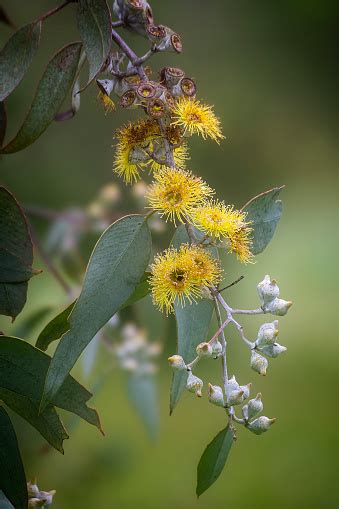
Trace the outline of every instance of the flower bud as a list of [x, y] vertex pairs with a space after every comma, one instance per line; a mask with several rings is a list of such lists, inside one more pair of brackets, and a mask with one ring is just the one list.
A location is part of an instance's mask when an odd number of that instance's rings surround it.
[[230, 406], [241, 404], [244, 400], [244, 391], [240, 389], [236, 389], [238, 390], [234, 390], [229, 393], [228, 404]]
[[271, 280], [270, 276], [266, 275], [263, 280], [257, 286], [258, 293], [263, 305], [269, 302], [278, 297], [280, 293], [279, 288], [275, 280]]
[[223, 392], [220, 386], [213, 386], [213, 385], [209, 383], [208, 386], [208, 398], [210, 402], [218, 406], [224, 407], [225, 403], [224, 402], [224, 397]]
[[249, 400], [248, 404], [246, 405], [247, 407], [247, 419], [251, 419], [263, 411], [263, 404], [261, 399], [262, 397], [261, 393], [258, 393], [256, 397], [256, 398]]
[[250, 389], [252, 385], [251, 383], [246, 384], [248, 385], [240, 386], [240, 390], [244, 391], [243, 392], [243, 400], [247, 399], [249, 397], [250, 393]]
[[279, 332], [277, 328], [278, 324], [278, 323], [277, 319], [271, 323], [264, 323], [259, 329], [256, 342], [255, 341], [256, 346], [262, 345], [273, 344]]
[[202, 395], [203, 381], [199, 378], [192, 374], [190, 371], [187, 379], [186, 388], [189, 392], [195, 393], [197, 397], [202, 397]]
[[137, 97], [136, 92], [132, 90], [128, 90], [121, 96], [120, 101], [120, 106], [124, 108], [135, 108], [138, 106], [137, 101]]
[[260, 347], [259, 347], [261, 352], [269, 357], [274, 358], [278, 357], [279, 355], [287, 350], [287, 348], [277, 343], [275, 343], [271, 345], [267, 345]]
[[254, 350], [252, 350], [251, 359], [251, 368], [258, 373], [265, 376], [268, 365], [268, 362], [266, 358], [259, 354]]
[[264, 308], [263, 308], [265, 312], [268, 312], [274, 315], [281, 316], [282, 316], [286, 315], [289, 309], [292, 305], [292, 301], [286, 301], [282, 299], [278, 298], [277, 298], [272, 301], [266, 304], [265, 304]]
[[247, 425], [247, 428], [255, 434], [259, 435], [267, 431], [269, 428], [276, 420], [275, 418], [269, 419], [269, 418], [265, 416], [261, 416], [253, 421]]
[[114, 81], [110, 79], [103, 79], [101, 80], [96, 80], [97, 85], [102, 93], [107, 94], [105, 95], [110, 96], [113, 90], [114, 86]]
[[178, 84], [181, 79], [184, 78], [184, 71], [178, 68], [170, 67], [165, 67], [160, 71], [161, 81], [169, 88], [171, 88]]
[[187, 367], [182, 356], [178, 355], [174, 355], [168, 358], [168, 362], [171, 368], [177, 370], [186, 370], [187, 368]]
[[196, 352], [199, 357], [211, 357], [212, 355], [212, 347], [209, 343], [205, 342], [201, 342], [196, 348]]
[[228, 391], [230, 392], [235, 390], [239, 390], [241, 388], [236, 380], [235, 376], [234, 375], [228, 380], [227, 387]]
[[214, 358], [218, 358], [222, 353], [223, 347], [222, 349], [222, 344], [217, 340], [218, 341], [214, 341], [212, 345], [212, 354]]

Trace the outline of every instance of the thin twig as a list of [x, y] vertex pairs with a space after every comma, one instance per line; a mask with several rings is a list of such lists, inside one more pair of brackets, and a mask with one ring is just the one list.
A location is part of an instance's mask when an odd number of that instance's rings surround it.
[[55, 14], [64, 8], [71, 3], [76, 3], [79, 1], [77, 0], [66, 0], [64, 3], [53, 9], [49, 11], [45, 14], [40, 17], [39, 20], [39, 21], [43, 22], [44, 21], [51, 16]]
[[240, 282], [240, 281], [244, 279], [244, 276], [243, 275], [241, 276], [236, 280], [231, 283], [223, 288], [218, 291], [221, 292], [222, 292], [227, 289], [235, 285]]
[[112, 38], [120, 48], [125, 54], [132, 64], [136, 69], [139, 75], [142, 80], [147, 80], [147, 76], [142, 66], [138, 63], [139, 59], [137, 55], [134, 52], [122, 38], [112, 27]]

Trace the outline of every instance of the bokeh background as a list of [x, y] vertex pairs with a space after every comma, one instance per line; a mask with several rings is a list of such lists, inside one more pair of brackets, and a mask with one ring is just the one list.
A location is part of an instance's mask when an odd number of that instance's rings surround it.
[[[262, 379], [249, 369], [248, 353], [233, 331], [230, 336], [230, 368], [243, 383], [253, 380], [253, 390], [263, 392], [266, 415], [279, 417], [271, 431], [260, 438], [240, 429], [225, 470], [215, 485], [197, 501], [195, 495], [196, 467], [204, 447], [224, 425], [223, 411], [186, 393], [172, 417], [167, 414], [171, 374], [165, 358], [176, 350], [174, 324], [163, 319], [147, 299], [133, 309], [135, 321], [147, 329], [150, 340], [164, 341], [164, 354], [160, 357], [157, 381], [160, 424], [157, 439], [150, 440], [137, 413], [126, 397], [125, 376], [117, 369], [97, 383], [108, 367], [107, 355], [101, 347], [91, 376], [86, 378], [80, 363], [73, 373], [96, 393], [93, 403], [99, 411], [106, 434], [104, 438], [87, 424], [64, 417], [72, 436], [65, 444], [65, 457], [43, 446], [43, 440], [20, 420], [16, 420], [28, 477], [37, 476], [42, 489], [56, 489], [55, 509], [91, 507], [155, 509], [225, 507], [242, 509], [339, 507], [338, 469], [339, 443], [338, 424], [338, 282], [339, 153], [338, 138], [338, 3], [330, 0], [241, 1], [217, 0], [210, 2], [195, 0], [152, 1], [156, 20], [172, 27], [183, 36], [184, 54], [156, 55], [151, 65], [155, 71], [164, 64], [180, 67], [197, 80], [199, 97], [213, 105], [221, 119], [226, 139], [220, 146], [195, 138], [190, 141], [192, 169], [203, 176], [217, 191], [217, 196], [239, 207], [257, 193], [284, 183], [284, 213], [273, 241], [254, 265], [240, 266], [229, 256], [225, 262], [228, 282], [243, 274], [246, 278], [226, 294], [231, 304], [239, 307], [257, 307], [256, 285], [267, 272], [278, 279], [283, 297], [295, 303], [288, 315], [280, 320], [280, 342], [288, 346], [288, 352], [270, 363], [269, 375]], [[72, 121], [51, 126], [39, 141], [25, 151], [1, 158], [0, 180], [15, 194], [21, 203], [60, 211], [75, 207], [87, 207], [106, 183], [120, 184], [112, 174], [112, 132], [130, 117], [126, 111], [104, 116], [93, 86], [83, 94], [81, 111]], [[8, 101], [9, 137], [15, 133], [33, 97], [36, 82], [47, 60], [59, 46], [77, 38], [73, 5], [45, 23], [40, 51], [27, 77]], [[27, 307], [13, 326], [7, 318], [0, 319], [0, 329], [9, 334], [25, 333], [27, 319], [43, 305], [54, 309], [29, 331], [32, 341], [47, 320], [67, 303], [67, 297], [46, 269], [42, 275], [31, 280]], [[55, 1], [2, 0], [2, 4], [19, 27], [55, 5]], [[216, 366], [203, 366], [199, 375], [216, 383]], [[125, 194], [116, 209], [134, 211], [135, 203]], [[140, 54], [147, 48], [144, 40], [127, 36], [135, 50]], [[244, 320], [249, 336], [254, 335], [261, 319]], [[40, 236], [45, 235], [49, 221], [33, 219]], [[7, 26], [0, 25], [1, 46], [12, 33]], [[172, 232], [168, 231], [156, 240], [161, 245]], [[37, 254], [35, 266], [45, 268]]]

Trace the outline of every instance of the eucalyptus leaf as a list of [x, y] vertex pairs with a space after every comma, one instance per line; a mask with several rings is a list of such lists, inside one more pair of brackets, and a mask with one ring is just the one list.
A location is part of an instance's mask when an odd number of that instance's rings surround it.
[[[177, 353], [183, 357], [186, 362], [190, 362], [196, 357], [196, 346], [201, 342], [206, 340], [214, 308], [213, 301], [206, 299], [200, 299], [195, 303], [187, 304], [183, 307], [179, 304], [175, 304], [175, 314], [177, 325]], [[170, 394], [170, 413], [172, 413], [186, 387], [186, 383], [188, 375], [186, 371], [176, 371], [173, 376]], [[182, 243], [189, 243], [189, 239], [186, 230], [185, 226], [181, 226], [177, 229], [172, 241], [173, 247], [179, 248]], [[213, 249], [209, 251], [217, 258], [217, 250]], [[195, 235], [199, 238], [201, 232], [195, 231]]]
[[14, 196], [4, 187], [0, 187], [0, 314], [10, 316], [14, 319], [21, 311], [26, 301], [28, 282], [29, 277], [35, 273], [32, 268], [33, 258], [33, 248], [25, 216]]
[[7, 98], [19, 84], [25, 75], [36, 53], [40, 43], [41, 29], [42, 25], [41, 21], [36, 21], [23, 27], [13, 34], [0, 53], [0, 102]]
[[0, 509], [14, 509], [13, 505], [12, 505], [2, 491], [0, 489]]
[[196, 493], [198, 497], [208, 489], [219, 477], [226, 463], [233, 441], [233, 434], [227, 425], [223, 430], [216, 435], [206, 448], [199, 462], [197, 472], [197, 484]]
[[9, 501], [11, 502], [15, 509], [27, 509], [28, 505], [28, 496], [25, 473], [14, 428], [8, 415], [4, 408], [0, 406], [0, 488]]
[[156, 437], [158, 431], [159, 421], [157, 393], [154, 375], [131, 374], [128, 379], [127, 383], [128, 395], [130, 400], [145, 426], [149, 436], [153, 439]]
[[144, 274], [150, 258], [151, 250], [151, 237], [146, 217], [137, 215], [124, 217], [113, 224], [103, 233], [94, 249], [88, 266], [82, 291], [75, 305], [69, 318], [70, 330], [61, 338], [49, 368], [42, 403], [42, 408], [55, 397], [68, 374], [84, 349], [96, 334], [121, 307], [133, 293]]
[[30, 109], [19, 131], [13, 140], [0, 151], [0, 153], [7, 154], [14, 153], [27, 147], [36, 141], [47, 128], [53, 120], [64, 100], [74, 80], [76, 73], [80, 56], [81, 47], [81, 43], [76, 42], [68, 45], [58, 51], [48, 64], [39, 84]]
[[[47, 355], [28, 343], [17, 338], [4, 336], [0, 336], [0, 388], [11, 391], [31, 400], [37, 410], [39, 406], [47, 372], [51, 358]], [[45, 412], [52, 405], [64, 409], [77, 415], [96, 427], [101, 431], [101, 427], [98, 415], [96, 411], [88, 407], [86, 403], [93, 396], [73, 378], [69, 374], [63, 383], [58, 394], [53, 399], [50, 404], [40, 413], [43, 417]], [[28, 417], [20, 413], [21, 416], [25, 418], [34, 425]], [[25, 408], [21, 408], [22, 412], [26, 412]], [[36, 428], [41, 432], [41, 429]]]
[[252, 229], [252, 246], [251, 250], [254, 255], [261, 253], [265, 249], [272, 238], [282, 214], [282, 204], [281, 200], [277, 199], [281, 191], [283, 190], [285, 186], [281, 186], [262, 193], [255, 197], [245, 204], [242, 210], [247, 213], [246, 221], [250, 221]]
[[105, 63], [110, 53], [112, 42], [112, 24], [111, 15], [106, 0], [79, 0], [77, 12], [77, 23], [89, 64], [89, 75], [88, 84], [93, 80], [100, 71]]

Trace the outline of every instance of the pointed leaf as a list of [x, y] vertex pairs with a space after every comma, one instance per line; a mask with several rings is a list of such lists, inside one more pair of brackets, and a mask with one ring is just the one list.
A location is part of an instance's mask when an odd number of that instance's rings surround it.
[[233, 441], [233, 434], [227, 425], [209, 444], [208, 444], [199, 462], [197, 473], [197, 484], [196, 493], [198, 497], [208, 489], [219, 477], [224, 467], [230, 451]]
[[21, 81], [26, 73], [36, 53], [39, 46], [42, 24], [39, 20], [23, 27], [14, 33], [0, 53], [0, 101], [2, 101], [11, 94]]
[[112, 24], [111, 15], [106, 0], [81, 0], [78, 2], [77, 19], [77, 23], [89, 64], [89, 77], [88, 84], [93, 80], [100, 71], [110, 53], [112, 42]]
[[129, 398], [143, 422], [150, 437], [150, 438], [154, 439], [157, 434], [159, 422], [157, 399], [157, 394], [155, 382], [155, 377], [151, 375], [143, 375], [131, 374], [128, 379], [127, 386]]
[[9, 501], [12, 503], [15, 509], [27, 509], [28, 505], [28, 495], [27, 491], [26, 478], [15, 432], [9, 417], [4, 408], [0, 406], [0, 488]]
[[0, 509], [14, 509], [14, 507], [13, 506], [5, 496], [3, 492], [0, 489]]
[[151, 236], [147, 221], [144, 216], [133, 215], [122, 218], [109, 227], [103, 234], [95, 247], [90, 259], [82, 291], [69, 318], [71, 328], [62, 338], [57, 348], [48, 371], [42, 407], [54, 398], [67, 375], [84, 349], [94, 336], [121, 307], [134, 292], [149, 262], [151, 251]]
[[[27, 278], [23, 277], [23, 270], [31, 271], [32, 275], [33, 248], [25, 216], [19, 205], [13, 195], [4, 187], [0, 187], [0, 314], [12, 316], [13, 320], [21, 311], [26, 301], [27, 291]], [[1, 267], [6, 269], [5, 282], [1, 278]], [[21, 272], [21, 279], [17, 277]]]
[[61, 338], [61, 336], [69, 330], [70, 326], [68, 318], [74, 306], [76, 301], [74, 301], [65, 309], [61, 312], [48, 323], [40, 333], [36, 342], [36, 347], [41, 350], [46, 351], [51, 343]]
[[260, 253], [265, 249], [272, 238], [282, 214], [282, 201], [277, 199], [284, 186], [281, 186], [262, 193], [250, 200], [242, 209], [243, 211], [247, 212], [247, 220], [251, 222], [252, 232], [252, 253], [255, 255]]
[[[48, 368], [50, 364], [51, 358], [47, 355], [26, 342], [17, 338], [4, 336], [0, 336], [0, 387], [29, 398], [38, 407], [40, 403], [41, 397]], [[73, 413], [79, 416], [91, 424], [101, 429], [99, 418], [97, 412], [93, 409], [89, 408], [86, 404], [92, 395], [73, 378], [69, 375], [63, 383], [57, 396], [51, 401], [51, 405], [58, 407]]]
[[[177, 353], [183, 357], [186, 362], [190, 362], [196, 357], [196, 346], [201, 342], [206, 340], [214, 308], [212, 300], [202, 299], [192, 304], [186, 304], [183, 308], [180, 304], [175, 305], [175, 313], [177, 325]], [[176, 371], [173, 376], [170, 394], [170, 413], [172, 413], [186, 387], [187, 375], [187, 371]], [[189, 242], [185, 226], [180, 226], [177, 230], [172, 241], [172, 245], [177, 248], [183, 243]], [[217, 252], [214, 248], [211, 252], [215, 256], [217, 256]], [[199, 236], [199, 232], [195, 231], [196, 235]]]
[[50, 445], [63, 454], [63, 440], [69, 438], [67, 433], [54, 407], [50, 405], [43, 412], [39, 414], [39, 403], [33, 401], [26, 396], [11, 391], [0, 386], [0, 398], [8, 407], [24, 419], [36, 429], [47, 441]]
[[48, 64], [40, 82], [28, 114], [15, 138], [0, 151], [0, 153], [7, 154], [13, 153], [22, 150], [36, 141], [47, 128], [53, 120], [64, 100], [74, 80], [76, 73], [80, 56], [81, 47], [81, 43], [72, 43], [59, 50]]

